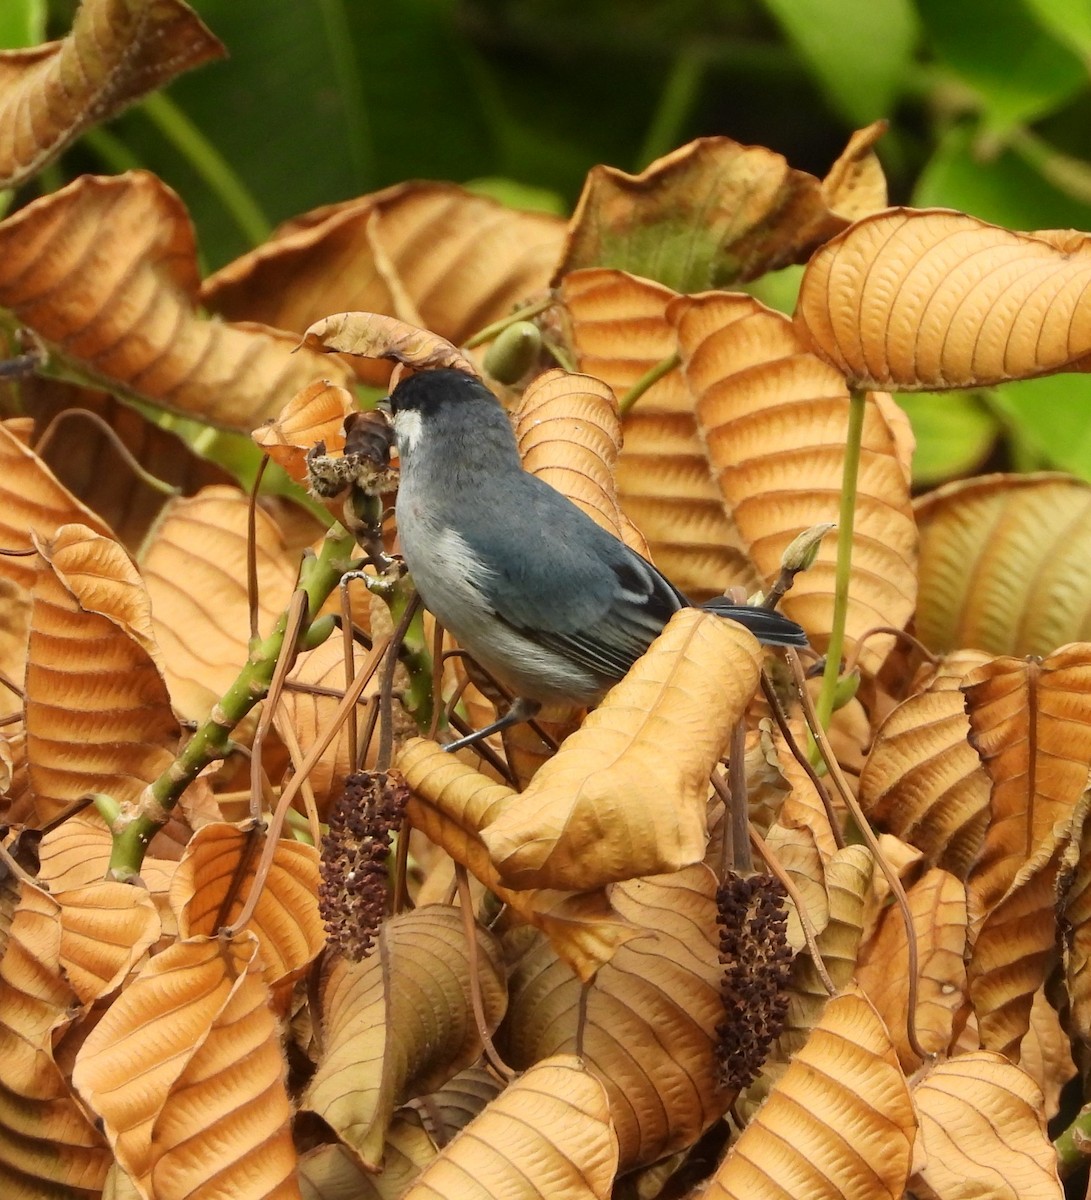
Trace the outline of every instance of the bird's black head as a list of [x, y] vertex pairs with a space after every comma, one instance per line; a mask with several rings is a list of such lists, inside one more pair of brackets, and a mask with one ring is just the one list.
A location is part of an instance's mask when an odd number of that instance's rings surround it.
[[447, 406], [474, 401], [486, 400], [495, 406], [498, 402], [479, 380], [461, 371], [452, 369], [425, 370], [401, 381], [388, 397], [392, 414], [415, 412], [425, 419], [439, 415]]

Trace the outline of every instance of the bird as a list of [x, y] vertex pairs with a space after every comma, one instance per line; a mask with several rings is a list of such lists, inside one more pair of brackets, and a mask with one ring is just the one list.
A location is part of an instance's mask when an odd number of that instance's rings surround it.
[[[523, 468], [512, 423], [498, 398], [477, 378], [454, 368], [423, 370], [400, 380], [387, 399], [400, 463], [395, 512], [401, 554], [423, 604], [471, 656], [515, 697], [497, 721], [443, 747], [453, 752], [536, 715], [544, 705], [592, 706], [627, 673], [677, 611], [693, 605], [654, 565], [594, 521], [564, 495]], [[747, 627], [763, 644], [806, 647], [804, 629], [779, 612], [717, 599], [699, 606]]]

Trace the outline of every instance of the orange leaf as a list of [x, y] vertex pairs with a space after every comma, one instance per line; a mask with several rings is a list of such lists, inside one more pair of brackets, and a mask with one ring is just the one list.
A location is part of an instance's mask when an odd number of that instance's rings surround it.
[[122, 394], [245, 433], [278, 410], [286, 397], [319, 376], [348, 377], [337, 365], [307, 350], [293, 355], [298, 339], [279, 330], [203, 319], [197, 312], [198, 277], [193, 229], [178, 197], [151, 174], [137, 170], [115, 177], [82, 176], [67, 187], [33, 202], [0, 223], [0, 304], [44, 341], [52, 354], [83, 380]]
[[[677, 366], [649, 387], [623, 419], [624, 448], [616, 472], [618, 495], [623, 509], [644, 534], [658, 567], [686, 594], [699, 601], [721, 593], [729, 584], [740, 583], [749, 593], [759, 585], [711, 475], [693, 414], [694, 401]], [[580, 371], [605, 381], [620, 401], [637, 380], [676, 353], [676, 335], [664, 314], [675, 293], [660, 285], [618, 271], [590, 269], [565, 275], [559, 293], [570, 321], [572, 342]]]
[[357, 408], [352, 392], [327, 380], [316, 380], [295, 394], [273, 420], [251, 432], [252, 439], [297, 483], [303, 483], [307, 478], [306, 455], [318, 442], [323, 442], [329, 454], [343, 451], [345, 443], [344, 419]]
[[178, 737], [153, 637], [148, 597], [135, 567], [118, 544], [82, 525], [62, 526], [53, 541], [39, 549], [45, 562], [35, 585], [26, 681], [26, 721], [31, 782], [42, 818], [47, 819], [87, 792], [106, 792], [118, 802], [133, 801], [171, 762]]
[[[715, 294], [672, 301], [666, 317], [676, 328], [687, 381], [696, 399], [696, 417], [714, 477], [747, 552], [766, 587], [778, 576], [783, 552], [798, 534], [813, 526], [838, 520], [849, 415], [849, 396], [843, 377], [804, 348], [788, 319], [743, 295]], [[873, 399], [866, 402], [860, 464], [847, 628], [850, 643], [876, 624], [903, 627], [913, 612], [916, 593], [916, 532], [909, 501], [909, 481], [903, 473], [895, 438]], [[783, 607], [823, 644], [832, 623], [836, 541], [826, 537], [813, 567], [797, 577]], [[889, 638], [869, 639], [862, 656], [863, 665], [875, 672], [892, 642]]]
[[859, 388], [935, 389], [978, 387], [1080, 367], [1079, 360], [1091, 352], [1091, 321], [1085, 299], [1091, 279], [1091, 240], [1084, 235], [1016, 233], [954, 211], [895, 208], [864, 217], [817, 252], [805, 269], [795, 315], [796, 325], [809, 344]]
[[180, 73], [227, 54], [223, 46], [182, 0], [155, 0], [151, 3], [135, 3], [131, 0], [85, 0], [76, 13], [71, 32], [63, 40], [28, 49], [0, 52], [0, 187], [12, 188], [31, 178], [92, 124], [107, 121], [144, 95], [164, 86]]
[[86, 1104], [100, 1117], [118, 1161], [145, 1198], [181, 1200], [215, 1184], [227, 1193], [252, 1197], [298, 1198], [285, 1067], [278, 1029], [256, 961], [259, 941], [246, 931], [230, 942], [204, 937], [177, 942], [153, 958], [113, 1003], [77, 1054], [71, 1079]]
[[478, 374], [475, 365], [447, 340], [396, 318], [370, 312], [341, 312], [321, 319], [308, 327], [304, 333], [300, 345], [323, 353], [341, 352], [360, 357], [386, 359], [420, 370], [434, 368], [453, 368], [474, 376]]
[[161, 936], [161, 925], [151, 894], [129, 884], [100, 880], [90, 885], [53, 894], [60, 907], [61, 939], [61, 960], [67, 978], [82, 1003], [89, 1005], [120, 986], [130, 971]]

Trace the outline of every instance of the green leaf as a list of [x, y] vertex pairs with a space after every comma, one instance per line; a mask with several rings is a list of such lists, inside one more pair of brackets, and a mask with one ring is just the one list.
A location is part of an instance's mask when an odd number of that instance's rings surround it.
[[1084, 0], [1022, 0], [1028, 10], [1052, 35], [1086, 60], [1091, 60], [1091, 6]]
[[46, 22], [47, 13], [45, 0], [4, 0], [0, 5], [0, 48], [13, 49], [37, 45], [45, 40]]
[[989, 128], [1001, 132], [1020, 122], [1032, 121], [1056, 109], [1087, 84], [1087, 74], [1079, 58], [1041, 26], [1021, 4], [991, 0], [918, 0], [935, 55], [980, 96]]
[[971, 473], [986, 459], [996, 439], [1002, 431], [998, 420], [973, 392], [948, 392], [944, 393], [903, 393], [895, 398], [908, 415], [916, 438], [916, 448], [913, 460], [913, 482], [916, 487], [931, 487], [951, 478]]
[[1059, 374], [1038, 379], [1008, 384], [994, 391], [992, 405], [1004, 414], [1015, 430], [1048, 465], [1069, 471], [1091, 481], [1091, 376], [1084, 374]]
[[958, 209], [1009, 228], [1024, 230], [1059, 228], [1091, 229], [1091, 205], [1059, 190], [1045, 179], [1042, 172], [1053, 169], [1045, 157], [1032, 166], [1024, 153], [1007, 150], [992, 158], [984, 158], [975, 151], [975, 134], [971, 126], [957, 126], [947, 131], [921, 174], [912, 197], [912, 204], [922, 207], [940, 206]]
[[918, 36], [918, 24], [911, 0], [764, 0], [765, 6], [781, 26], [833, 102], [846, 118], [860, 125], [889, 114], [902, 87]]

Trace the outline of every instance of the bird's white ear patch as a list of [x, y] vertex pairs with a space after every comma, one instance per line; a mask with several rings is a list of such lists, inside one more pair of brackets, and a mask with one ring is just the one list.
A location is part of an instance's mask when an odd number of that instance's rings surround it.
[[421, 438], [422, 424], [421, 414], [416, 411], [398, 411], [394, 418], [394, 425], [399, 454], [403, 458], [415, 451]]

